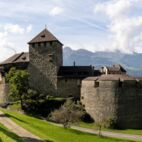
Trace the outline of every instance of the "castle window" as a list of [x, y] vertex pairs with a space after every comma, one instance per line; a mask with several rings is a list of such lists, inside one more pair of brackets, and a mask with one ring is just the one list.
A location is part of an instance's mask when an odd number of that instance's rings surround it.
[[53, 62], [53, 54], [48, 54], [48, 60], [49, 62]]
[[33, 42], [32, 47], [35, 47], [35, 43], [34, 44]]
[[81, 99], [83, 100], [84, 98], [82, 95]]
[[46, 47], [46, 42], [44, 42], [44, 47]]
[[38, 43], [38, 47], [40, 47], [40, 43]]
[[99, 82], [97, 81], [95, 81], [94, 87], [99, 87]]

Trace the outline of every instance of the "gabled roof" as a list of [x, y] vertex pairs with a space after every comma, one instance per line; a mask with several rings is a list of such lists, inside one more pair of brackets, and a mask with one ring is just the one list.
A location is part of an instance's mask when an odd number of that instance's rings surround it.
[[10, 57], [4, 61], [0, 63], [0, 66], [3, 65], [16, 63], [29, 62], [29, 53], [25, 52], [21, 52], [23, 53], [19, 53], [14, 55]]
[[125, 72], [126, 74], [126, 71], [121, 65], [117, 64], [113, 65], [112, 67], [106, 66], [106, 68], [107, 68], [109, 72], [119, 72], [120, 71], [121, 72]]
[[62, 44], [52, 33], [45, 28], [45, 29], [36, 36], [29, 42], [28, 43], [28, 44], [35, 43], [43, 42], [50, 41], [57, 41], [61, 43]]

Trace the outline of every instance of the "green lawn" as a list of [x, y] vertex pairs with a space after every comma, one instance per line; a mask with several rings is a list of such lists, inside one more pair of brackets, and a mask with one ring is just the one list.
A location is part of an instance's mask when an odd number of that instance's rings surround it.
[[1, 124], [0, 125], [0, 142], [23, 142], [23, 140], [13, 133], [11, 132]]
[[[121, 130], [113, 129], [109, 129], [103, 128], [104, 132], [105, 130], [108, 131], [119, 132], [120, 133], [133, 134], [142, 135], [142, 130], [140, 129], [127, 129]], [[97, 130], [98, 129], [96, 125], [93, 123], [88, 123], [80, 122], [79, 126], [81, 127], [93, 129]]]
[[103, 138], [93, 135], [85, 133], [80, 132], [75, 130], [65, 129], [61, 127], [55, 126], [45, 121], [35, 118], [25, 115], [14, 112], [6, 111], [8, 110], [3, 110], [7, 116], [20, 125], [26, 129], [30, 131], [36, 135], [49, 142], [133, 142], [131, 141], [125, 140], [121, 140], [109, 138], [103, 137]]

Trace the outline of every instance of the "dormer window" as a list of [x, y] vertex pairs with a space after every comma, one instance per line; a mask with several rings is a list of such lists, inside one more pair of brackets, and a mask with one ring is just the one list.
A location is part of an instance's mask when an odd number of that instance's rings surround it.
[[26, 59], [25, 55], [23, 58], [22, 56], [22, 60], [26, 60]]
[[40, 38], [45, 38], [45, 34], [44, 34], [40, 36], [42, 37]]

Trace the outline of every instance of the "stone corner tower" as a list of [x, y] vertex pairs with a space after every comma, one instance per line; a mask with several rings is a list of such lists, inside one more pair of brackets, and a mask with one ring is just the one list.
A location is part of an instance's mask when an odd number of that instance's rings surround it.
[[28, 70], [30, 74], [29, 85], [30, 83], [31, 88], [32, 88], [46, 95], [56, 95], [57, 93], [57, 74], [59, 69], [63, 62], [62, 52], [62, 48], [63, 44], [51, 33], [46, 29], [45, 29], [41, 32], [28, 43], [29, 45], [29, 58], [30, 60]]

